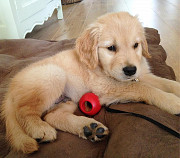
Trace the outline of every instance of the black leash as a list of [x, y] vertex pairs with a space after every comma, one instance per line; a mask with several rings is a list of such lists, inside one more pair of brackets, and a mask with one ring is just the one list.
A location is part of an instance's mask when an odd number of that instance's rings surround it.
[[180, 133], [179, 133], [172, 129], [160, 123], [155, 120], [153, 120], [153, 119], [143, 115], [131, 112], [128, 112], [115, 109], [110, 108], [105, 106], [106, 111], [113, 113], [120, 113], [129, 114], [136, 117], [142, 118], [154, 124], [160, 128], [171, 134], [179, 139], [180, 139]]

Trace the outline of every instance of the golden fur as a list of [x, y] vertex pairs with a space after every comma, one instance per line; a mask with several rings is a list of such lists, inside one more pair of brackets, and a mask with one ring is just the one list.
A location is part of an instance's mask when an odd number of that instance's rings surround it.
[[[135, 102], [144, 101], [149, 104], [152, 104], [170, 113], [175, 114], [180, 113], [180, 84], [174, 81], [172, 81], [155, 76], [150, 72], [146, 58], [150, 57], [147, 44], [145, 37], [143, 28], [137, 18], [132, 16], [125, 12], [113, 13], [100, 17], [96, 22], [89, 26], [77, 40], [75, 49], [62, 52], [43, 60], [33, 64], [25, 68], [14, 77], [11, 82], [3, 103], [3, 116], [6, 122], [6, 136], [12, 148], [17, 151], [21, 151], [25, 153], [31, 153], [38, 150], [38, 144], [35, 139], [41, 139], [41, 141], [52, 141], [56, 139], [56, 132], [55, 128], [75, 134], [83, 138], [95, 141], [102, 140], [94, 134], [90, 136], [85, 136], [84, 127], [90, 128], [91, 123], [97, 123], [98, 127], [104, 129], [103, 135], [108, 135], [108, 128], [99, 122], [93, 119], [81, 116], [76, 116], [72, 113], [76, 110], [78, 101], [83, 94], [90, 91], [99, 96], [100, 103], [108, 105], [114, 102]], [[51, 108], [54, 103], [62, 94], [64, 94], [73, 100], [65, 103], [60, 103], [42, 119], [42, 114], [46, 111]], [[135, 74], [130, 76], [125, 75], [123, 71], [124, 66], [136, 66], [137, 70]], [[107, 49], [111, 46], [117, 46], [115, 51]], [[140, 82], [133, 82], [132, 80], [138, 78]], [[135, 48], [135, 43], [139, 44]]]

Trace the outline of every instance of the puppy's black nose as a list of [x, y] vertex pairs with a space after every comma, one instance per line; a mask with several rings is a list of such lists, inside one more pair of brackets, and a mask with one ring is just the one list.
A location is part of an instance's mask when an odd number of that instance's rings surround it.
[[136, 66], [127, 66], [123, 68], [124, 74], [127, 76], [131, 76], [135, 74], [137, 69]]

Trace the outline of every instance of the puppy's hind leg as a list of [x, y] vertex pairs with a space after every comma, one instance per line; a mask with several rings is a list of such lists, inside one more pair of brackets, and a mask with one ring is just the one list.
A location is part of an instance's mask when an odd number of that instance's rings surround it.
[[[17, 128], [21, 128], [24, 133], [33, 138], [43, 141], [53, 141], [56, 137], [56, 130], [52, 127], [46, 122], [41, 119], [42, 114], [52, 106], [55, 101], [63, 92], [66, 81], [65, 72], [58, 67], [54, 65], [46, 65], [42, 66], [37, 66], [30, 69], [26, 69], [18, 74], [12, 81], [9, 91], [7, 95], [8, 100], [12, 100], [11, 104], [5, 105], [5, 116], [7, 116], [6, 121], [6, 129], [9, 129], [11, 138], [10, 139], [17, 141], [18, 138], [16, 133], [12, 133], [14, 132], [11, 126], [7, 123], [8, 119], [8, 114], [10, 110], [13, 115], [15, 115], [16, 122], [19, 124]], [[29, 146], [26, 146], [26, 140], [19, 142], [20, 149], [16, 144], [12, 144], [13, 148], [20, 150], [26, 153], [26, 151], [31, 152], [34, 150], [28, 151]], [[37, 147], [33, 149], [37, 150]]]
[[42, 66], [36, 67], [31, 70], [33, 72], [28, 72], [28, 76], [29, 75], [33, 74], [34, 78], [26, 81], [24, 86], [27, 86], [26, 90], [19, 100], [18, 105], [16, 111], [16, 116], [18, 121], [22, 127], [28, 135], [35, 139], [37, 139], [40, 141], [52, 141], [57, 138], [56, 137], [56, 130], [52, 127], [46, 122], [41, 119], [42, 114], [52, 106], [57, 98], [61, 95], [64, 90], [66, 80], [65, 73], [58, 67], [54, 65], [46, 65]]
[[109, 132], [107, 127], [106, 127], [101, 123], [91, 118], [86, 117], [82, 116], [77, 116], [72, 113], [76, 110], [77, 106], [74, 102], [70, 101], [67, 101], [69, 102], [59, 104], [57, 109], [55, 109], [49, 113], [44, 117], [45, 121], [46, 121], [51, 125], [57, 129], [67, 132], [77, 135], [82, 138], [87, 139], [88, 139], [93, 142], [102, 140]]

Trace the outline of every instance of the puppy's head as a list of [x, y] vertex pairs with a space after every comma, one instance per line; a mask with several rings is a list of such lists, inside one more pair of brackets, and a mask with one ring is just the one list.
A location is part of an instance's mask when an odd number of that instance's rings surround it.
[[130, 80], [136, 78], [140, 75], [141, 71], [142, 63], [143, 58], [148, 58], [151, 56], [148, 52], [148, 48], [146, 40], [144, 33], [144, 30], [137, 18], [137, 17], [132, 16], [126, 12], [122, 12], [118, 13], [114, 13], [108, 14], [99, 18], [96, 22], [90, 25], [76, 41], [76, 51], [79, 56], [81, 62], [87, 65], [90, 69], [94, 69], [99, 65], [107, 75], [112, 77], [119, 81]]

